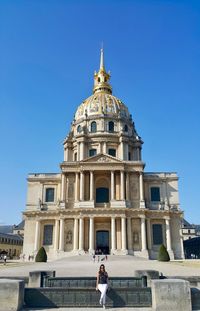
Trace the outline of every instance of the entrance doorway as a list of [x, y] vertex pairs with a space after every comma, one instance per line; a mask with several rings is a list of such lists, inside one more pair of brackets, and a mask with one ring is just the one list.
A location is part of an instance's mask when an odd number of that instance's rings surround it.
[[107, 255], [105, 254], [109, 254], [109, 231], [103, 230], [101, 231], [97, 231], [96, 234], [96, 249], [101, 252], [101, 253]]

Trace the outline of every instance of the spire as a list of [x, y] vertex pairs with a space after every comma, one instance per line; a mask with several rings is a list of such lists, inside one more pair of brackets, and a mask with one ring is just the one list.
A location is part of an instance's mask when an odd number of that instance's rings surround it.
[[101, 70], [105, 70], [104, 65], [104, 54], [103, 47], [101, 48], [100, 61], [100, 70], [103, 69]]
[[109, 83], [110, 75], [110, 74], [106, 72], [104, 65], [104, 51], [102, 46], [100, 53], [100, 67], [98, 72], [94, 74], [94, 86], [93, 91], [94, 93], [99, 92], [103, 92], [107, 93], [112, 94], [112, 88]]

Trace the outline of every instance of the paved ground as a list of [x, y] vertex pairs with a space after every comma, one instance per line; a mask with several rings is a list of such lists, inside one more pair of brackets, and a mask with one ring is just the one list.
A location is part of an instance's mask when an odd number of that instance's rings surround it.
[[149, 269], [152, 270], [157, 270], [167, 276], [195, 276], [200, 275], [200, 260], [173, 261], [169, 262], [161, 262], [150, 260], [143, 259], [133, 256], [108, 256], [108, 261], [99, 261], [93, 262], [91, 257], [87, 255], [83, 256], [78, 256], [62, 258], [62, 259], [45, 263], [25, 262], [10, 262], [5, 266], [0, 262], [0, 277], [24, 276], [28, 276], [30, 271], [41, 270], [56, 270], [56, 276], [96, 276], [100, 263], [104, 263], [108, 272], [109, 276], [134, 276], [134, 271], [137, 270]]
[[[165, 262], [152, 261], [132, 256], [108, 256], [108, 261], [102, 260], [93, 262], [91, 256], [86, 255], [84, 256], [78, 256], [62, 258], [62, 259], [45, 263], [26, 262], [14, 261], [9, 261], [6, 266], [0, 263], [0, 277], [24, 276], [28, 276], [30, 271], [41, 270], [56, 270], [56, 276], [96, 276], [100, 264], [104, 263], [108, 272], [109, 276], [134, 276], [134, 271], [147, 269], [152, 270], [156, 270], [166, 276], [195, 276], [200, 275], [200, 260], [189, 260]], [[47, 309], [53, 311], [94, 311], [98, 311], [102, 309], [98, 307], [96, 308], [67, 308]], [[150, 308], [108, 308], [109, 311], [148, 311], [153, 310]], [[38, 310], [48, 311], [45, 309], [24, 309], [27, 311], [40, 311]], [[104, 258], [102, 255], [100, 259]]]
[[[47, 309], [25, 309], [22, 311], [96, 311], [105, 310], [100, 307], [98, 308], [65, 308]], [[153, 309], [151, 308], [106, 308], [107, 310], [112, 311], [150, 311]]]

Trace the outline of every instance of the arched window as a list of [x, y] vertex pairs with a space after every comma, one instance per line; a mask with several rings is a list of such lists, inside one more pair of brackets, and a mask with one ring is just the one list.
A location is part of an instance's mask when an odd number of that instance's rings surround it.
[[128, 126], [126, 124], [124, 127], [124, 131], [127, 132], [128, 132]]
[[97, 131], [97, 125], [95, 121], [94, 120], [91, 124], [91, 132], [94, 133]]
[[81, 126], [80, 124], [77, 128], [77, 132], [80, 133], [81, 131]]
[[114, 132], [114, 122], [113, 121], [109, 121], [108, 127], [109, 131], [110, 132]]

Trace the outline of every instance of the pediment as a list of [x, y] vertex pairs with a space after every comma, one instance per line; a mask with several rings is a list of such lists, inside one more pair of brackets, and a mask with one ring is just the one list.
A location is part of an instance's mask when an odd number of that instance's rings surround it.
[[91, 163], [89, 162], [95, 163], [93, 162], [100, 163], [120, 163], [124, 162], [112, 156], [105, 154], [99, 154], [94, 156], [93, 156], [79, 162], [87, 163]]

